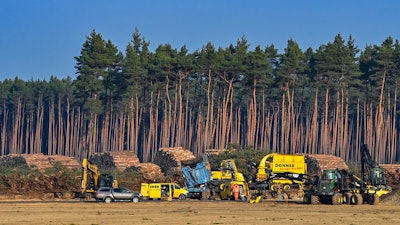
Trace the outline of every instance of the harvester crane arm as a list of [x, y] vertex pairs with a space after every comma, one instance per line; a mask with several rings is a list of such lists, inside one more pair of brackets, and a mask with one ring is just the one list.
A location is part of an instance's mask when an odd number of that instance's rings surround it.
[[380, 190], [382, 190], [386, 193], [390, 192], [391, 191], [391, 187], [387, 186], [384, 171], [384, 169], [380, 167], [378, 163], [372, 159], [370, 152], [367, 145], [363, 144], [361, 148], [361, 180], [362, 188], [367, 188], [368, 185], [373, 186], [374, 186]]
[[370, 168], [374, 168], [379, 167], [379, 166], [377, 162], [373, 160], [368, 147], [366, 144], [363, 144], [361, 148], [361, 157], [362, 167], [363, 167], [367, 166], [364, 164], [367, 164]]

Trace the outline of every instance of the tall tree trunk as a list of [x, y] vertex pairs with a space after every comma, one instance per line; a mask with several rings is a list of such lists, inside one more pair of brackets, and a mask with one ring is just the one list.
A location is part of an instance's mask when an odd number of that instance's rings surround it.
[[6, 151], [7, 147], [7, 135], [8, 110], [6, 106], [5, 100], [3, 103], [3, 112], [2, 123], [2, 127], [0, 130], [0, 134], [1, 140], [0, 145], [1, 155], [5, 155], [9, 153], [9, 150]]
[[318, 115], [318, 88], [316, 88], [315, 95], [314, 106], [313, 110], [312, 123], [311, 130], [312, 128], [312, 140], [311, 142], [312, 146], [311, 153], [315, 154], [316, 153], [323, 153], [318, 151], [318, 142], [319, 144], [321, 140], [318, 139], [319, 135], [318, 135], [320, 131], [319, 132]]
[[66, 100], [66, 115], [64, 119], [66, 124], [65, 137], [65, 155], [70, 157], [73, 156], [71, 149], [71, 139], [72, 135], [71, 130], [71, 125], [70, 102], [69, 97], [67, 97]]
[[398, 83], [397, 80], [395, 84], [393, 107], [391, 116], [393, 117], [391, 128], [391, 137], [390, 144], [391, 142], [391, 147], [389, 151], [390, 152], [389, 156], [388, 163], [394, 163], [394, 162], [396, 158], [396, 151], [397, 143], [396, 134], [398, 133], [397, 130], [396, 124], [397, 110], [397, 101], [398, 89], [397, 91], [398, 85], [397, 87]]

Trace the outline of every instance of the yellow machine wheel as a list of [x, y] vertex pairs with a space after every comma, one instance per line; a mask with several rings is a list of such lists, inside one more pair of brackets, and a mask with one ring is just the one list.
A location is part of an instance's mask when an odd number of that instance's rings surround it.
[[278, 191], [282, 189], [282, 185], [278, 183], [275, 183], [271, 185], [270, 189], [273, 191]]
[[337, 193], [333, 195], [332, 198], [332, 205], [339, 205], [343, 203], [343, 199], [342, 194], [338, 193]]
[[284, 185], [283, 190], [285, 191], [289, 191], [291, 189], [290, 185]]

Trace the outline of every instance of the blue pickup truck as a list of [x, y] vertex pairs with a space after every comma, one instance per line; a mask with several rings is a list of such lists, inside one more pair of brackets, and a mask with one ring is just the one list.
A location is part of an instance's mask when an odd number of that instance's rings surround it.
[[100, 201], [108, 203], [112, 202], [116, 202], [123, 201], [132, 202], [136, 203], [142, 200], [143, 197], [141, 193], [135, 192], [130, 190], [126, 188], [118, 188], [106, 187], [102, 187], [97, 190], [95, 196], [96, 201]]

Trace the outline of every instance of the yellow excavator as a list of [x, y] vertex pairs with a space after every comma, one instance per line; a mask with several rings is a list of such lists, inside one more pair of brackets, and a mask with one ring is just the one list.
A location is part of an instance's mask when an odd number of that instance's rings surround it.
[[112, 187], [116, 188], [119, 186], [117, 180], [115, 180], [113, 176], [108, 174], [101, 174], [97, 165], [92, 163], [86, 158], [84, 158], [82, 162], [82, 171], [81, 188], [80, 192], [75, 193], [75, 197], [83, 199], [90, 199], [95, 197], [95, 193], [98, 188], [103, 187]]

